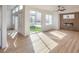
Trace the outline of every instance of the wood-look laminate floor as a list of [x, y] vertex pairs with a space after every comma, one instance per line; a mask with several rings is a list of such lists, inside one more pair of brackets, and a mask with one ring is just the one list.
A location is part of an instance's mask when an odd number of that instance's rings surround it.
[[33, 52], [38, 53], [78, 53], [79, 51], [79, 32], [75, 31], [61, 30], [53, 30], [51, 31], [45, 32], [35, 33], [37, 34], [32, 34], [27, 37], [25, 37], [21, 35], [17, 35], [15, 36], [17, 37], [13, 38], [9, 36], [8, 37], [8, 42], [9, 46], [8, 47], [4, 49], [0, 49], [0, 52], [13, 53], [35, 53]]

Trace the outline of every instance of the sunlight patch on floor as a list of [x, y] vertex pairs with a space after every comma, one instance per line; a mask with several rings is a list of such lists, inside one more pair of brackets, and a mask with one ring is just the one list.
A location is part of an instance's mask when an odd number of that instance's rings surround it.
[[8, 32], [8, 36], [9, 36], [14, 39], [14, 38], [17, 34], [17, 32], [15, 31], [10, 31]]
[[14, 32], [14, 35], [11, 37], [14, 38], [17, 34], [17, 32]]
[[36, 34], [34, 34], [30, 36], [31, 38], [32, 43], [35, 53], [45, 53], [49, 52], [49, 50], [39, 38]]
[[41, 32], [40, 34], [39, 32], [39, 35], [41, 39], [47, 46], [50, 50], [51, 50], [57, 46], [59, 44], [57, 43], [53, 40], [48, 37], [48, 36]]
[[13, 44], [16, 49], [17, 46], [16, 41], [17, 43], [17, 38], [16, 38]]
[[37, 33], [39, 34], [34, 34], [30, 35], [33, 47], [35, 52], [38, 53], [48, 53], [49, 52], [58, 45], [58, 44], [47, 36], [43, 33]]
[[66, 36], [67, 34], [64, 33], [59, 31], [52, 31], [48, 33], [50, 33], [50, 34], [54, 35], [59, 38], [60, 38], [60, 40]]

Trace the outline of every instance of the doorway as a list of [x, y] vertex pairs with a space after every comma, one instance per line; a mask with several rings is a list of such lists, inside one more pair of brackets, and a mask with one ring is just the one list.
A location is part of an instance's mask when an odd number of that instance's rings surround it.
[[33, 34], [31, 33], [36, 33], [41, 32], [41, 13], [37, 11], [30, 11], [30, 33]]

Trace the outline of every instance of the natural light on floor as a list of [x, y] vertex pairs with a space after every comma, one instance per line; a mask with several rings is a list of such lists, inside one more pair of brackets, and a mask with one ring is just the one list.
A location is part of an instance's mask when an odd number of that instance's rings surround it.
[[38, 34], [33, 34], [29, 37], [31, 37], [32, 44], [33, 46], [34, 52], [39, 53], [45, 52], [49, 52], [49, 50], [39, 38], [37, 35]]
[[53, 31], [49, 32], [49, 33], [59, 38], [60, 40], [64, 38], [67, 34], [64, 33], [59, 31]]
[[15, 31], [11, 31], [7, 34], [14, 39], [14, 38], [17, 34], [17, 32]]
[[33, 46], [35, 52], [38, 53], [45, 53], [49, 52], [53, 49], [59, 44], [57, 43], [51, 39], [43, 33], [42, 32], [37, 34], [33, 34], [29, 37], [31, 37], [31, 39]]
[[39, 36], [44, 43], [45, 43], [47, 47], [51, 50], [57, 46], [58, 44], [58, 43], [48, 37], [48, 36], [41, 32], [40, 34], [39, 32]]

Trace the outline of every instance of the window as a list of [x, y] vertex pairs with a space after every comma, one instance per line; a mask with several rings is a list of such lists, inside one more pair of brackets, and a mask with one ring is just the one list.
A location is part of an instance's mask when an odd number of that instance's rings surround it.
[[12, 12], [13, 14], [17, 12], [19, 12], [17, 11], [19, 10], [17, 6], [16, 8], [14, 8]]
[[41, 13], [38, 11], [30, 10], [30, 27], [31, 33], [34, 33], [42, 31], [41, 30]]
[[13, 13], [17, 12], [16, 11], [15, 8], [12, 12]]
[[22, 10], [23, 9], [23, 5], [20, 5], [19, 8], [19, 10]]
[[18, 12], [18, 11], [23, 9], [23, 8], [22, 4], [21, 6], [18, 6], [13, 9], [12, 13], [14, 13]]
[[31, 16], [31, 22], [33, 26], [35, 24], [36, 16], [36, 11], [30, 11], [30, 16], [31, 14], [30, 18]]
[[17, 6], [15, 10], [16, 10], [17, 13], [18, 11], [18, 7]]
[[30, 16], [31, 14], [30, 19], [31, 17], [31, 23], [33, 23], [39, 25], [41, 24], [41, 13], [37, 11], [30, 11]]
[[37, 24], [41, 24], [41, 13], [39, 12], [37, 12], [36, 19]]
[[45, 17], [46, 21], [46, 25], [51, 25], [52, 23], [52, 15], [46, 15]]
[[35, 21], [36, 17], [32, 15], [31, 17], [31, 21], [34, 25], [35, 23]]

